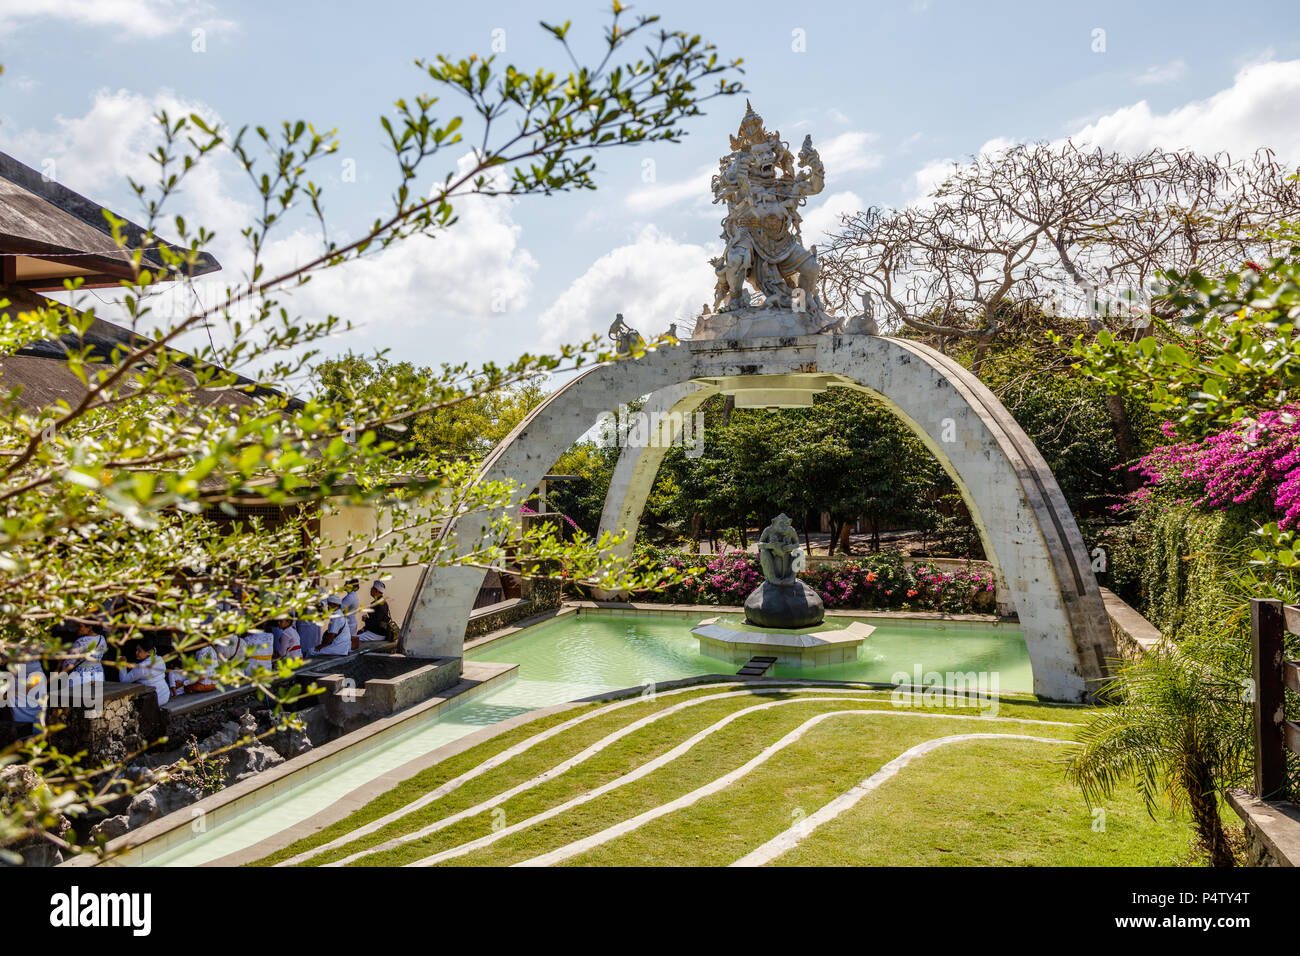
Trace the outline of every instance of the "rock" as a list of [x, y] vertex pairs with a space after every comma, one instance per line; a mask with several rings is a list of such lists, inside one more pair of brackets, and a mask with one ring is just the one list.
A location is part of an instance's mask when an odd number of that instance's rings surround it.
[[313, 744], [304, 730], [288, 729], [276, 733], [267, 738], [267, 742], [283, 757], [287, 759], [300, 755], [312, 749]]
[[794, 629], [813, 626], [822, 622], [825, 612], [822, 600], [811, 587], [799, 580], [791, 584], [779, 585], [765, 581], [749, 595], [745, 602], [745, 614], [747, 622], [760, 627]]
[[132, 801], [128, 809], [128, 828], [134, 829], [146, 824], [159, 816], [160, 812], [154, 787], [150, 787], [138, 794]]
[[23, 764], [12, 764], [0, 770], [0, 807], [20, 802], [40, 784], [40, 777], [30, 766]]
[[235, 750], [230, 753], [230, 760], [227, 766], [228, 781], [235, 782], [284, 762], [284, 758], [277, 751], [267, 744], [259, 742]]
[[34, 845], [24, 848], [19, 851], [23, 859], [23, 867], [54, 867], [63, 861], [63, 855], [55, 846], [43, 841]]
[[127, 815], [130, 829], [135, 829], [151, 821], [197, 801], [202, 795], [198, 790], [178, 782], [155, 784], [139, 793], [131, 804]]
[[232, 720], [224, 722], [219, 730], [198, 742], [198, 748], [201, 753], [210, 753], [232, 746], [242, 735], [240, 724]]
[[105, 819], [91, 828], [89, 834], [92, 840], [102, 836], [106, 842], [117, 838], [125, 834], [131, 828], [128, 815], [117, 815]]

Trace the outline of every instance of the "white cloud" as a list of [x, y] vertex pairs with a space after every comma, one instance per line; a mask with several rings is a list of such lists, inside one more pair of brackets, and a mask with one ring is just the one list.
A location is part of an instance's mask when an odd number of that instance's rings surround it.
[[[202, 102], [185, 99], [166, 89], [149, 96], [125, 90], [102, 89], [94, 94], [89, 111], [78, 117], [55, 116], [51, 130], [27, 130], [16, 133], [0, 127], [0, 141], [5, 151], [68, 187], [132, 219], [139, 220], [139, 206], [114, 204], [127, 201], [126, 177], [151, 185], [157, 178], [157, 166], [147, 155], [162, 141], [154, 116], [164, 109], [172, 119], [196, 113], [212, 124], [220, 119]], [[183, 213], [192, 223], [216, 232], [219, 240], [212, 250], [221, 259], [248, 220], [251, 208], [231, 194], [218, 161], [205, 159], [188, 175], [168, 207], [170, 214]]]
[[821, 144], [814, 143], [825, 166], [828, 178], [851, 172], [870, 170], [877, 168], [883, 163], [883, 156], [867, 148], [878, 139], [876, 134], [863, 131], [849, 131], [840, 134]]
[[[310, 283], [293, 290], [288, 297], [292, 312], [317, 319], [334, 313], [358, 326], [345, 345], [360, 351], [393, 346], [395, 359], [413, 358], [413, 352], [429, 362], [439, 350], [430, 346], [451, 339], [469, 340], [499, 320], [526, 307], [538, 263], [520, 244], [522, 229], [511, 217], [514, 201], [503, 197], [467, 196], [454, 202], [459, 221], [442, 235], [406, 239], [365, 258], [317, 273]], [[267, 252], [268, 274], [275, 275], [314, 258], [320, 251], [319, 236], [301, 230], [271, 244]]]
[[860, 197], [852, 191], [841, 191], [828, 196], [819, 206], [804, 215], [802, 226], [802, 237], [806, 245], [823, 244], [828, 236], [840, 226], [841, 215], [862, 211], [865, 207]]
[[196, 27], [212, 30], [230, 29], [234, 26], [233, 21], [216, 16], [213, 5], [205, 0], [0, 0], [0, 30], [12, 30], [41, 19], [50, 19], [138, 38], [155, 38], [180, 30], [189, 31]]
[[712, 166], [703, 167], [687, 178], [663, 183], [654, 183], [628, 193], [624, 200], [626, 207], [640, 214], [654, 213], [679, 203], [712, 204], [711, 179], [717, 168], [716, 163]]
[[1260, 63], [1245, 67], [1237, 73], [1231, 86], [1205, 99], [1193, 101], [1164, 113], [1154, 112], [1145, 100], [1115, 111], [1088, 124], [1073, 137], [1076, 142], [1086, 142], [1129, 153], [1138, 153], [1157, 147], [1169, 149], [1189, 148], [1206, 154], [1228, 149], [1235, 156], [1246, 156], [1265, 146], [1272, 148], [1283, 161], [1300, 162], [1300, 127], [1293, 121], [1300, 109], [1300, 60]]
[[1140, 85], [1161, 85], [1177, 81], [1185, 76], [1187, 69], [1187, 63], [1180, 58], [1166, 64], [1150, 67], [1135, 78], [1135, 82]]
[[[279, 296], [291, 313], [317, 322], [330, 313], [352, 322], [358, 329], [337, 343], [337, 351], [398, 346], [397, 356], [430, 363], [455, 351], [441, 348], [448, 340], [471, 341], [486, 329], [499, 328], [526, 305], [538, 263], [520, 244], [522, 228], [512, 218], [513, 199], [468, 195], [454, 203], [459, 222], [437, 238], [417, 237], [402, 241], [358, 261], [317, 273], [310, 282]], [[168, 90], [149, 96], [125, 90], [100, 90], [86, 113], [75, 117], [56, 116], [49, 130], [0, 131], [0, 148], [119, 214], [140, 221], [139, 211], [124, 184], [127, 176], [151, 184], [158, 171], [147, 154], [159, 141], [152, 115], [163, 108], [173, 116], [197, 113], [213, 124], [221, 121], [203, 103], [182, 99]], [[209, 249], [222, 263], [223, 271], [198, 281], [196, 292], [202, 305], [216, 304], [227, 285], [238, 285], [248, 266], [248, 251], [240, 230], [251, 222], [253, 193], [232, 161], [209, 156], [190, 173], [169, 211], [218, 234]], [[319, 235], [305, 224], [295, 232], [273, 233], [262, 257], [268, 278], [314, 259], [322, 251]], [[175, 286], [156, 305], [157, 320], [188, 314], [195, 304], [191, 294]], [[227, 339], [224, 328], [213, 328], [214, 338]], [[103, 291], [96, 297], [110, 300], [115, 294]], [[165, 222], [159, 231], [170, 238]], [[340, 232], [331, 238], [347, 241]]]
[[943, 158], [929, 161], [912, 175], [910, 182], [911, 192], [911, 199], [909, 204], [926, 201], [935, 190], [952, 172], [956, 162], [950, 158]]
[[715, 278], [708, 259], [719, 251], [699, 245], [679, 242], [652, 226], [644, 227], [631, 244], [621, 246], [600, 257], [538, 317], [545, 347], [552, 348], [565, 342], [576, 342], [607, 329], [617, 313], [623, 313], [627, 323], [648, 336], [662, 334], [673, 320], [698, 314], [701, 304], [712, 303]]
[[[1242, 68], [1229, 87], [1205, 99], [1195, 100], [1164, 113], [1154, 112], [1145, 99], [1085, 123], [1068, 137], [1078, 144], [1089, 144], [1126, 153], [1141, 153], [1154, 148], [1191, 149], [1208, 155], [1225, 149], [1235, 157], [1247, 157], [1262, 147], [1272, 148], [1283, 162], [1300, 165], [1300, 128], [1292, 119], [1300, 110], [1300, 60], [1255, 63]], [[911, 203], [922, 202], [952, 172], [953, 158], [930, 160], [910, 177]], [[1017, 141], [999, 136], [986, 142], [976, 154], [994, 154]]]

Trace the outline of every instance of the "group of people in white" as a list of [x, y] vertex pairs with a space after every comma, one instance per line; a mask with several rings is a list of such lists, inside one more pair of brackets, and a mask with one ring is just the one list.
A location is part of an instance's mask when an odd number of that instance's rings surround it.
[[[143, 637], [126, 641], [114, 663], [120, 683], [140, 683], [153, 689], [160, 705], [179, 695], [205, 693], [219, 689], [218, 674], [224, 663], [251, 676], [261, 669], [271, 670], [279, 660], [346, 655], [364, 643], [396, 640], [396, 629], [385, 596], [386, 584], [378, 579], [369, 586], [370, 604], [362, 619], [358, 581], [352, 579], [341, 592], [323, 594], [323, 605], [296, 618], [284, 617], [263, 623], [241, 634], [214, 639], [193, 654], [198, 671], [184, 672], [177, 657], [153, 638]], [[110, 647], [104, 627], [96, 619], [63, 622], [55, 627], [53, 637], [68, 648], [52, 671], [65, 675], [63, 683], [72, 688], [105, 680], [104, 658]], [[4, 700], [16, 725], [42, 725], [49, 695], [45, 665], [36, 655], [7, 664], [11, 682]]]

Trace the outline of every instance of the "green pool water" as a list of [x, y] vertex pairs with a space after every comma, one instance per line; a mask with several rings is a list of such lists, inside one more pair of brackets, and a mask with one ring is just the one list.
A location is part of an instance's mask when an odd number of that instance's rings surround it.
[[[736, 666], [700, 655], [689, 628], [700, 621], [700, 615], [583, 614], [567, 615], [471, 650], [467, 659], [519, 664], [517, 676], [506, 684], [419, 721], [402, 734], [380, 745], [364, 748], [323, 777], [297, 784], [227, 821], [211, 827], [151, 860], [148, 865], [195, 866], [243, 849], [317, 813], [352, 791], [420, 756], [483, 727], [532, 710], [617, 689], [712, 673], [733, 674]], [[777, 668], [773, 677], [889, 682], [898, 672], [909, 675], [954, 672], [996, 674], [998, 691], [1031, 691], [1032, 679], [1026, 646], [1018, 626], [906, 621], [865, 617], [828, 619], [827, 627], [844, 626], [858, 618], [877, 628], [861, 647], [856, 662], [809, 669]], [[740, 616], [722, 615], [725, 622], [740, 623]]]
[[[700, 621], [700, 615], [633, 615], [596, 613], [561, 618], [477, 648], [467, 658], [520, 664], [520, 682], [534, 685], [529, 691], [547, 697], [546, 704], [597, 694], [607, 690], [710, 673], [734, 673], [736, 666], [699, 654], [696, 640], [688, 629]], [[897, 673], [968, 672], [998, 674], [1001, 691], [1032, 691], [1032, 678], [1027, 650], [1017, 625], [975, 625], [964, 622], [935, 622], [863, 617], [836, 617], [806, 632], [843, 627], [857, 619], [875, 625], [875, 630], [862, 646], [856, 662], [816, 668], [776, 668], [772, 677], [891, 682]], [[743, 616], [722, 614], [722, 623], [742, 625]]]

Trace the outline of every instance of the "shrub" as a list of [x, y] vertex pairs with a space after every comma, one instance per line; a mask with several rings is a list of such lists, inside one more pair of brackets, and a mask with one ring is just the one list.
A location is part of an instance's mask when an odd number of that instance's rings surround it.
[[[994, 608], [995, 584], [990, 570], [971, 565], [951, 571], [925, 562], [909, 568], [898, 553], [885, 552], [808, 569], [798, 576], [818, 593], [828, 609], [934, 610], [952, 613], [987, 612]], [[714, 557], [694, 555], [660, 548], [644, 547], [638, 550], [638, 558], [686, 573], [678, 583], [666, 583], [662, 589], [637, 593], [637, 600], [670, 603], [739, 606], [763, 579], [757, 555], [737, 551]]]

